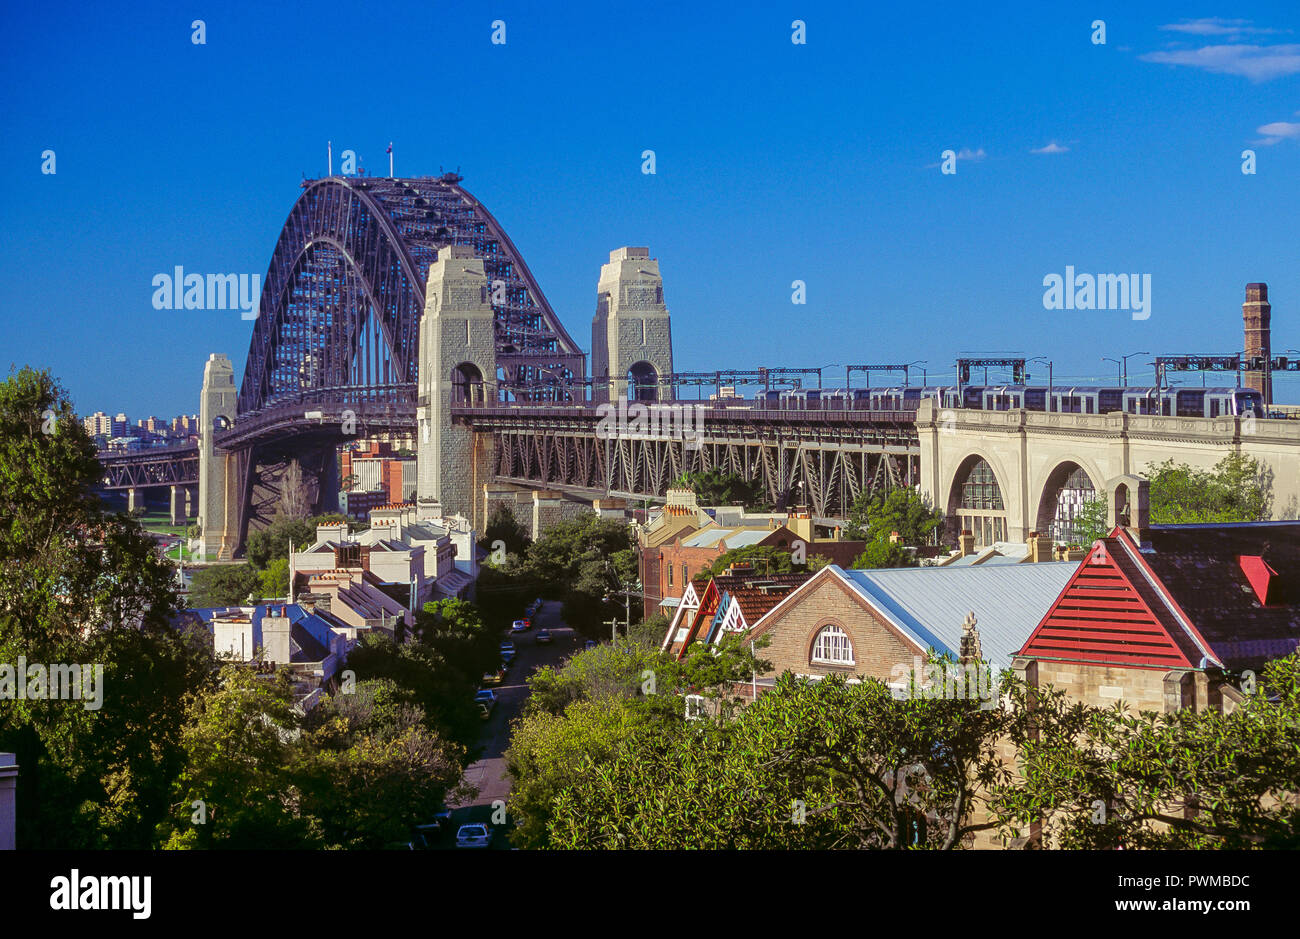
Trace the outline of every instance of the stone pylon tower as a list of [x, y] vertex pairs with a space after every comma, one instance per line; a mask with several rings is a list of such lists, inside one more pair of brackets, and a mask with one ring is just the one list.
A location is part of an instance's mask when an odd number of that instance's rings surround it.
[[232, 426], [237, 411], [237, 391], [234, 381], [234, 368], [225, 354], [213, 353], [205, 364], [200, 403], [199, 428], [199, 557], [212, 555], [219, 559], [231, 559], [239, 536], [238, 528], [241, 511], [236, 455], [214, 448], [214, 433], [217, 429]]
[[492, 460], [476, 451], [480, 443], [468, 426], [452, 424], [450, 409], [454, 403], [481, 404], [495, 401], [496, 373], [494, 315], [484, 263], [469, 246], [453, 245], [439, 249], [437, 260], [430, 267], [419, 337], [417, 425], [417, 501], [426, 510], [436, 501], [445, 515], [460, 514], [472, 518], [476, 494], [489, 479], [481, 478]]
[[635, 397], [642, 400], [672, 400], [672, 386], [658, 384], [658, 378], [673, 373], [673, 362], [669, 312], [664, 302], [663, 285], [657, 260], [651, 259], [646, 247], [623, 247], [611, 252], [609, 263], [602, 265], [598, 286], [598, 302], [592, 328], [592, 360], [593, 396], [597, 401], [610, 401], [628, 398], [629, 371], [634, 375], [638, 386]]
[[[1267, 283], [1251, 283], [1246, 285], [1246, 299], [1242, 306], [1244, 329], [1244, 350], [1246, 358], [1259, 357], [1266, 359], [1271, 358], [1271, 305], [1268, 300]], [[1267, 367], [1260, 371], [1246, 371], [1243, 377], [1243, 385], [1260, 392], [1266, 405], [1272, 403], [1271, 372]]]

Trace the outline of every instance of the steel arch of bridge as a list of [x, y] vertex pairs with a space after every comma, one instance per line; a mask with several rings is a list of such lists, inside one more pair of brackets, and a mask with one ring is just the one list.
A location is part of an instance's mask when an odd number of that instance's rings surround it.
[[504, 303], [495, 303], [497, 360], [508, 383], [525, 383], [560, 369], [580, 380], [586, 375], [583, 353], [564, 329], [510, 238], [481, 203], [459, 186], [460, 176], [448, 175], [416, 178], [332, 177], [307, 182], [282, 229], [267, 272], [238, 400], [239, 415], [260, 411], [304, 394], [338, 389], [342, 398], [368, 387], [414, 385], [418, 376], [418, 338], [428, 272], [439, 248], [452, 244], [469, 245], [484, 261], [489, 280], [504, 282]]

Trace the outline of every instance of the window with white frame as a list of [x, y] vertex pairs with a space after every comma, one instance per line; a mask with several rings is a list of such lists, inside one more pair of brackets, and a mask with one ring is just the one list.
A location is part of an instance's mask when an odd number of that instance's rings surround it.
[[828, 625], [819, 632], [813, 645], [812, 662], [841, 665], [850, 665], [854, 664], [852, 648], [849, 638], [845, 632], [836, 625]]

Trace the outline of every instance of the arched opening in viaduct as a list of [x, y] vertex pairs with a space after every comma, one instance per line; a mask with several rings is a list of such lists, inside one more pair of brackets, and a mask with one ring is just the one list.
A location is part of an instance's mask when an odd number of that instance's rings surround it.
[[629, 400], [638, 401], [656, 401], [658, 397], [658, 372], [650, 363], [643, 361], [639, 361], [630, 367], [627, 375]]
[[976, 546], [984, 546], [1007, 539], [1007, 514], [1001, 487], [992, 468], [984, 458], [974, 454], [967, 457], [958, 468], [947, 502], [947, 512], [950, 534], [953, 539], [965, 529], [973, 533]]
[[1036, 519], [1035, 528], [1039, 533], [1050, 534], [1054, 541], [1070, 544], [1079, 543], [1080, 537], [1077, 520], [1082, 507], [1097, 496], [1095, 484], [1086, 471], [1075, 462], [1067, 461], [1058, 465], [1048, 477], [1040, 498]]
[[452, 384], [452, 404], [460, 404], [480, 405], [485, 404], [483, 375], [479, 368], [472, 363], [466, 362], [460, 364], [454, 368], [451, 376]]

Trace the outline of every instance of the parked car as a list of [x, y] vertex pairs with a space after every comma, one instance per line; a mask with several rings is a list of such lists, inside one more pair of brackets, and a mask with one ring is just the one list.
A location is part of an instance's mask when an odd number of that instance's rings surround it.
[[496, 696], [493, 691], [486, 689], [480, 689], [475, 696], [475, 701], [479, 703], [484, 704], [490, 709], [494, 708], [496, 704]]
[[513, 655], [517, 649], [512, 641], [502, 641], [500, 644], [500, 650], [503, 655], [507, 653]]
[[549, 629], [540, 629], [535, 638], [535, 642], [539, 644], [548, 644], [553, 641], [551, 633]]
[[450, 830], [451, 820], [451, 813], [447, 811], [442, 811], [435, 814], [431, 822], [414, 826], [412, 830], [412, 846], [418, 850], [429, 850], [434, 849], [445, 834]]
[[482, 720], [486, 720], [490, 719], [492, 712], [492, 708], [486, 703], [480, 701], [476, 703]]
[[457, 832], [456, 843], [458, 848], [486, 848], [490, 846], [492, 835], [487, 825], [480, 823], [469, 823], [461, 826]]
[[514, 621], [511, 631], [513, 633], [521, 633], [529, 630], [530, 626], [529, 620], [524, 619]]
[[504, 667], [501, 667], [483, 674], [482, 680], [484, 684], [499, 684], [505, 679], [506, 671]]
[[595, 648], [597, 644], [594, 640], [585, 640], [584, 646], [584, 650], [587, 650]]

